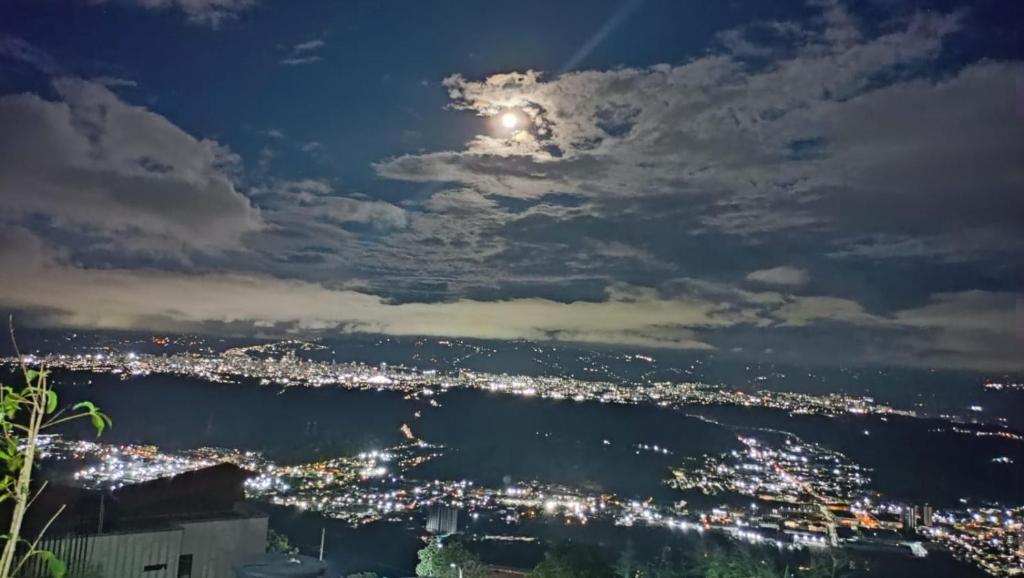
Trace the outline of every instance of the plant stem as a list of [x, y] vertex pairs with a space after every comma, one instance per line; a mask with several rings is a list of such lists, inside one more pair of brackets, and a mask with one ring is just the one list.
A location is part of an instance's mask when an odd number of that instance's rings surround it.
[[64, 510], [66, 508], [66, 504], [62, 504], [54, 514], [48, 521], [30, 546], [29, 550], [15, 568], [12, 574], [17, 575], [22, 566], [28, 561], [33, 554], [37, 553], [37, 547], [48, 529]]
[[[20, 469], [17, 483], [14, 489], [14, 507], [10, 527], [7, 533], [8, 538], [0, 558], [0, 578], [10, 578], [13, 563], [24, 517], [27, 510], [31, 479], [39, 432], [45, 412], [45, 394], [41, 396], [37, 394], [32, 397], [31, 411], [26, 441], [25, 457]], [[45, 391], [45, 374], [40, 373], [38, 379], [41, 389]]]

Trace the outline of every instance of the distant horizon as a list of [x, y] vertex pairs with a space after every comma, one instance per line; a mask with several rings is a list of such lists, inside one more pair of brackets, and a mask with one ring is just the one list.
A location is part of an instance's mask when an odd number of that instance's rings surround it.
[[[515, 339], [493, 339], [452, 336], [418, 335], [393, 335], [377, 333], [330, 333], [326, 331], [306, 334], [273, 334], [253, 335], [170, 330], [166, 331], [151, 331], [139, 329], [88, 329], [24, 326], [15, 329], [23, 355], [33, 348], [39, 352], [54, 353], [39, 348], [45, 347], [41, 340], [75, 335], [82, 339], [98, 339], [106, 341], [103, 346], [114, 346], [111, 340], [135, 338], [147, 341], [158, 338], [199, 338], [204, 340], [225, 342], [220, 346], [227, 348], [257, 343], [277, 343], [291, 340], [312, 343], [362, 343], [385, 340], [406, 346], [415, 345], [419, 342], [441, 343], [448, 342], [507, 347], [523, 344], [528, 344], [569, 353], [586, 351], [610, 355], [643, 356], [672, 367], [696, 360], [716, 360], [721, 362], [786, 367], [801, 367], [834, 370], [881, 370], [952, 374], [990, 378], [1007, 377], [1024, 378], [1024, 371], [1010, 371], [873, 363], [863, 360], [859, 363], [838, 363], [828, 360], [778, 358], [776, 352], [729, 350], [694, 350], [609, 344], [601, 344], [519, 338]], [[150, 342], [142, 345], [149, 345], [151, 354], [167, 351], [167, 346]], [[14, 355], [9, 339], [0, 348], [0, 356]], [[187, 351], [189, 347], [172, 343], [171, 351]], [[67, 347], [82, 347], [82, 343], [66, 342]]]

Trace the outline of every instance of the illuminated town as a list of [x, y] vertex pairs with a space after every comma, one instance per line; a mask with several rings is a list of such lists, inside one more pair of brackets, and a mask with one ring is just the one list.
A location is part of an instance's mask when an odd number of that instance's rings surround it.
[[[261, 384], [285, 387], [337, 387], [349, 389], [398, 391], [415, 397], [430, 397], [457, 388], [491, 391], [496, 393], [552, 399], [636, 405], [645, 404], [671, 408], [715, 405], [771, 408], [797, 414], [823, 415], [862, 414], [916, 416], [915, 412], [878, 403], [872, 398], [835, 393], [816, 395], [795, 392], [760, 390], [750, 392], [693, 382], [673, 382], [617, 383], [582, 380], [569, 377], [498, 374], [464, 370], [450, 374], [383, 364], [374, 366], [356, 362], [343, 363], [308, 360], [295, 352], [323, 347], [309, 342], [286, 341], [272, 344], [228, 349], [222, 353], [154, 355], [110, 351], [105, 353], [26, 355], [26, 363], [62, 370], [118, 374], [125, 378], [155, 374], [180, 375], [215, 382], [256, 381]], [[12, 364], [19, 360], [7, 357], [1, 363]]]
[[[172, 452], [148, 445], [115, 445], [51, 437], [44, 446], [50, 461], [67, 461], [74, 467], [73, 482], [91, 488], [114, 488], [226, 462], [234, 463], [254, 473], [247, 483], [249, 497], [274, 505], [299, 508], [342, 521], [354, 527], [383, 521], [420, 524], [431, 507], [444, 506], [461, 510], [473, 521], [484, 520], [512, 527], [528, 519], [579, 527], [597, 523], [657, 526], [677, 531], [720, 532], [739, 540], [788, 548], [842, 548], [891, 550], [922, 557], [939, 547], [997, 577], [1024, 574], [1024, 508], [990, 504], [967, 504], [955, 510], [937, 510], [925, 504], [908, 504], [888, 499], [871, 488], [872, 472], [839, 452], [781, 430], [732, 427], [739, 448], [720, 454], [681, 458], [666, 474], [665, 483], [682, 494], [694, 491], [723, 503], [696, 509], [682, 498], [669, 503], [528, 480], [510, 480], [502, 487], [486, 487], [470, 479], [446, 480], [417, 478], [416, 468], [445, 454], [446, 448], [420, 439], [407, 424], [401, 424], [404, 444], [307, 463], [279, 465], [259, 452], [217, 447]], [[707, 406], [761, 407], [801, 415], [836, 416], [845, 414], [918, 417], [917, 413], [874, 402], [873, 398], [835, 393], [823, 395], [762, 390], [746, 392], [694, 382], [617, 383], [561, 377], [500, 374], [463, 370], [444, 373], [395, 365], [315, 361], [299, 355], [323, 348], [314, 342], [287, 341], [198, 353], [146, 354], [115, 351], [25, 356], [24, 362], [53, 369], [118, 375], [124, 379], [155, 374], [179, 375], [219, 383], [250, 382], [273, 387], [333, 387], [356, 390], [392, 391], [437, 405], [436, 398], [459, 388], [509, 395], [623, 405], [649, 405], [677, 409]], [[1009, 430], [984, 430], [947, 420], [932, 430], [1021, 441], [1023, 437]], [[672, 456], [672, 450], [654, 443], [633, 444], [633, 451]], [[486, 539], [515, 540], [525, 536], [492, 532]], [[702, 415], [688, 416], [728, 427]]]
[[[684, 532], [721, 532], [741, 541], [784, 548], [842, 548], [891, 550], [922, 557], [938, 546], [996, 576], [1020, 576], [1024, 562], [1024, 508], [989, 506], [937, 511], [927, 505], [896, 503], [870, 490], [871, 472], [840, 453], [783, 432], [765, 432], [736, 436], [743, 449], [683, 462], [665, 483], [679, 490], [748, 497], [746, 505], [722, 505], [705, 509], [691, 509], [685, 500], [662, 503], [525, 480], [512, 481], [499, 489], [484, 487], [471, 480], [423, 480], [416, 477], [416, 467], [444, 454], [445, 448], [418, 439], [406, 424], [401, 428], [409, 441], [400, 445], [305, 464], [279, 465], [258, 453], [217, 447], [167, 453], [154, 446], [116, 445], [49, 437], [44, 444], [45, 459], [82, 465], [72, 475], [74, 482], [85, 487], [110, 489], [226, 462], [234, 463], [254, 473], [246, 485], [249, 498], [318, 513], [356, 527], [377, 522], [421, 523], [428, 511], [439, 505], [463, 511], [472, 521], [484, 519], [511, 527], [529, 519], [580, 527], [603, 522], [623, 526], [645, 525]], [[485, 539], [514, 540], [523, 536], [489, 534]], [[668, 451], [645, 443], [636, 451]]]

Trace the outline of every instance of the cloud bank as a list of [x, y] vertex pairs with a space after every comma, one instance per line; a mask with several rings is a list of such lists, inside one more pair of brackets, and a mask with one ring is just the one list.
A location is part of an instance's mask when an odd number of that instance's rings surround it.
[[56, 226], [92, 232], [127, 251], [140, 250], [171, 253], [217, 251], [239, 246], [244, 235], [262, 227], [259, 213], [235, 187], [230, 172], [238, 158], [216, 141], [194, 138], [162, 117], [143, 108], [127, 104], [102, 84], [64, 77], [53, 82], [61, 101], [48, 101], [31, 94], [0, 96], [0, 195], [0, 206], [6, 218], [38, 216]]

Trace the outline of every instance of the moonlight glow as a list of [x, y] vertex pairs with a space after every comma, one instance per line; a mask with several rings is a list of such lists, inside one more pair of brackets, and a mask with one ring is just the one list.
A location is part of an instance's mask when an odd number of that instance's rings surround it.
[[507, 112], [501, 116], [501, 121], [503, 126], [508, 129], [512, 129], [516, 128], [519, 123], [519, 118], [515, 113], [511, 112]]

